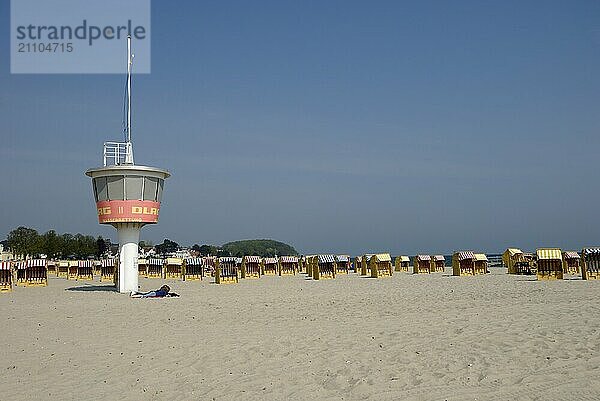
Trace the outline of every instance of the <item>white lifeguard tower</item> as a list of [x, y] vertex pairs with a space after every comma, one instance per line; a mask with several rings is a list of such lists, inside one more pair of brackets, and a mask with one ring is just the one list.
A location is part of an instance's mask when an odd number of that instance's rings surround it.
[[127, 103], [126, 142], [104, 142], [103, 167], [88, 169], [85, 174], [92, 178], [92, 185], [100, 224], [110, 224], [116, 228], [118, 234], [119, 248], [119, 267], [117, 283], [118, 292], [127, 293], [138, 290], [138, 247], [140, 230], [144, 225], [158, 223], [164, 180], [171, 175], [168, 171], [160, 168], [138, 165], [134, 164], [133, 151], [131, 139], [131, 70], [133, 58], [131, 51], [131, 37], [127, 37]]

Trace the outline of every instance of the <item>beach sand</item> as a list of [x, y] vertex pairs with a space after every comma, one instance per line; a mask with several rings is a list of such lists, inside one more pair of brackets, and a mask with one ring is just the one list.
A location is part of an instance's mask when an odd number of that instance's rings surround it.
[[[0, 400], [364, 400], [597, 400], [600, 396], [600, 282], [588, 282], [577, 279], [549, 282], [535, 282], [535, 277], [506, 275], [504, 269], [492, 269], [492, 274], [478, 277], [451, 277], [448, 267], [445, 274], [417, 275], [396, 272], [391, 279], [362, 278], [354, 274], [323, 281], [308, 280], [304, 275], [243, 280], [237, 285], [214, 285], [208, 279], [201, 282], [166, 281], [181, 298], [161, 299], [132, 299], [96, 282], [76, 282], [51, 277], [47, 288], [17, 288], [8, 294], [0, 294]], [[139, 279], [142, 290], [158, 288], [164, 281]]]

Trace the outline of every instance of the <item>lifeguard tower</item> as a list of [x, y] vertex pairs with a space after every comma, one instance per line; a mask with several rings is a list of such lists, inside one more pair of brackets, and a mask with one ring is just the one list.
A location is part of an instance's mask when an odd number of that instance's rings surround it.
[[164, 184], [164, 180], [170, 176], [169, 172], [160, 168], [138, 165], [134, 164], [133, 151], [131, 137], [131, 73], [133, 57], [131, 50], [131, 37], [127, 37], [127, 99], [125, 137], [125, 142], [104, 142], [103, 167], [89, 169], [85, 174], [92, 178], [93, 191], [97, 209], [99, 224], [109, 224], [116, 228], [118, 234], [119, 248], [118, 278], [116, 284], [119, 292], [126, 293], [138, 290], [138, 246], [140, 230], [144, 225], [158, 223], [159, 214]]

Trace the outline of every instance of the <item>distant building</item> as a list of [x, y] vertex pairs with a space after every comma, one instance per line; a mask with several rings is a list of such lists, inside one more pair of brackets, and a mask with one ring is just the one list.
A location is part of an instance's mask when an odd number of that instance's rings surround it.
[[14, 255], [10, 252], [8, 248], [5, 248], [3, 244], [0, 244], [0, 261], [6, 261], [14, 259]]

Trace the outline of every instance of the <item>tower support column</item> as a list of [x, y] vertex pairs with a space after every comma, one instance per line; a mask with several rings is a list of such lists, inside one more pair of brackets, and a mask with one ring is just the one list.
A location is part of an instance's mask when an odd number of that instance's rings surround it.
[[115, 225], [118, 234], [119, 246], [119, 274], [117, 286], [120, 293], [129, 293], [133, 291], [138, 291], [138, 245], [140, 232], [142, 225], [138, 223], [121, 223]]

